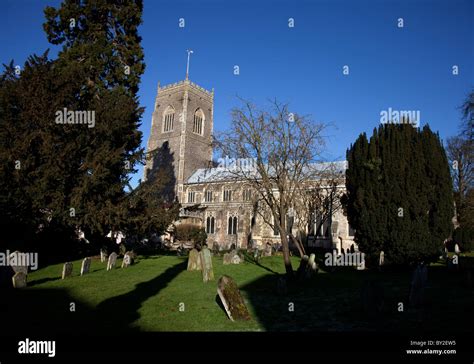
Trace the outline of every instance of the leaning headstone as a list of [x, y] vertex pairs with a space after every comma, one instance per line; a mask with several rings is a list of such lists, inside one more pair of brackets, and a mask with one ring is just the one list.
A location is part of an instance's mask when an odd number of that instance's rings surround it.
[[16, 252], [11, 253], [9, 257], [11, 263], [11, 267], [15, 273], [21, 272], [25, 274], [26, 276], [28, 273], [28, 267], [26, 264], [25, 257], [24, 253], [23, 253], [19, 251], [14, 251]]
[[107, 254], [105, 250], [101, 249], [100, 252], [100, 256], [101, 262], [105, 262], [107, 259]]
[[210, 250], [207, 248], [201, 249], [200, 256], [201, 254], [202, 272], [203, 282], [207, 282], [211, 280], [214, 280], [214, 276], [212, 264], [212, 258]]
[[187, 270], [189, 271], [200, 270], [202, 269], [201, 258], [201, 257], [197, 249], [193, 249], [189, 252]]
[[26, 274], [22, 272], [16, 272], [12, 279], [13, 281], [13, 287], [16, 288], [23, 288], [27, 286], [27, 274]]
[[62, 275], [62, 279], [64, 279], [70, 277], [72, 274], [73, 267], [73, 263], [71, 262], [66, 262], [63, 267]]
[[219, 280], [218, 283], [217, 291], [223, 305], [228, 316], [231, 321], [242, 320], [250, 320], [250, 315], [245, 303], [237, 286], [234, 280], [231, 277], [223, 275]]
[[461, 253], [459, 245], [456, 243], [454, 248], [454, 252], [457, 254], [460, 254]]
[[116, 263], [117, 258], [117, 254], [114, 252], [109, 255], [109, 257], [107, 267], [107, 271], [108, 271], [114, 268]]

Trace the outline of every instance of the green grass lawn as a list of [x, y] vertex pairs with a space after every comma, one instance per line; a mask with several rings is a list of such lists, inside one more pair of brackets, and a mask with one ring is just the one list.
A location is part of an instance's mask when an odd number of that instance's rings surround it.
[[[52, 265], [30, 273], [26, 289], [9, 291], [10, 299], [1, 299], [7, 311], [10, 330], [50, 331], [54, 332], [117, 333], [123, 331], [303, 331], [307, 330], [338, 331], [472, 331], [473, 289], [467, 286], [461, 273], [448, 271], [444, 265], [435, 265], [429, 268], [429, 286], [426, 290], [426, 304], [422, 309], [409, 308], [407, 301], [411, 272], [358, 271], [351, 268], [344, 268], [331, 273], [321, 271], [309, 281], [292, 287], [286, 296], [276, 295], [277, 273], [284, 273], [283, 261], [281, 256], [262, 258], [259, 265], [249, 261], [239, 265], [222, 265], [222, 257], [213, 257], [215, 282], [202, 283], [201, 272], [186, 272], [186, 258], [173, 256], [140, 257], [134, 266], [121, 270], [119, 259], [114, 270], [106, 272], [106, 265], [96, 258], [92, 259], [91, 272], [83, 277], [79, 276], [81, 261], [74, 261], [73, 277], [61, 281], [62, 264]], [[240, 288], [253, 319], [247, 322], [230, 322], [216, 297], [217, 279], [224, 274], [233, 277]], [[366, 280], [376, 280], [383, 288], [385, 302], [381, 314], [367, 316], [361, 307], [360, 289]], [[399, 302], [404, 303], [404, 312], [398, 312]], [[294, 270], [298, 265], [299, 259], [293, 258]], [[289, 312], [289, 302], [294, 304], [294, 312]], [[75, 312], [70, 311], [71, 303], [75, 304]]]

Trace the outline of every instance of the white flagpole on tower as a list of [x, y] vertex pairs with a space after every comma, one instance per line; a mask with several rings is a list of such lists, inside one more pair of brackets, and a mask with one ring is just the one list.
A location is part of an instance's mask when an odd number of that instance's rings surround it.
[[186, 80], [190, 79], [189, 78], [189, 68], [190, 58], [190, 54], [194, 53], [193, 52], [192, 50], [187, 50], [188, 55], [187, 57], [187, 61], [186, 76]]

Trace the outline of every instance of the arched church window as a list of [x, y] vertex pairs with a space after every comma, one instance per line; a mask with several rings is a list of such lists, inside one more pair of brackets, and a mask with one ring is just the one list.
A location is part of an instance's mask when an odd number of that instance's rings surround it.
[[204, 119], [205, 119], [203, 111], [201, 109], [197, 109], [194, 114], [193, 128], [193, 132], [197, 134], [202, 135], [203, 134], [204, 126]]
[[172, 106], [168, 106], [165, 111], [163, 117], [163, 132], [169, 132], [173, 131], [174, 123], [175, 111], [173, 107]]
[[206, 233], [210, 234], [214, 234], [215, 230], [215, 218], [212, 216], [208, 216], [206, 220]]
[[228, 221], [228, 235], [236, 235], [237, 233], [238, 218], [235, 216], [229, 216]]

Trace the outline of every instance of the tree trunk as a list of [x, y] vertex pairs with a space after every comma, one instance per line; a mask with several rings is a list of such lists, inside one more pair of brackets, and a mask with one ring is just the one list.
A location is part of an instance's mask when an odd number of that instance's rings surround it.
[[301, 242], [291, 234], [288, 236], [290, 237], [290, 241], [294, 241], [293, 242], [296, 246], [299, 252], [300, 258], [302, 258], [305, 254], [304, 248]]
[[282, 244], [283, 255], [286, 273], [288, 277], [289, 278], [293, 278], [293, 270], [290, 258], [289, 246], [287, 237], [285, 232], [282, 233], [280, 230], [280, 233]]

